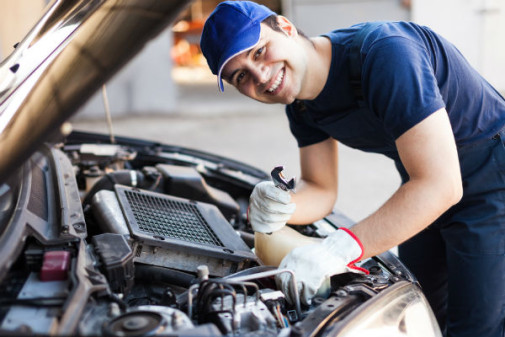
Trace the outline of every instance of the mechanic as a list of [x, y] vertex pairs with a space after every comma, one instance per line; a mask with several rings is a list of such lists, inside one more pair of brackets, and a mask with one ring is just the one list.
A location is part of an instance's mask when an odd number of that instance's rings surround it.
[[[276, 188], [272, 182], [260, 182], [251, 193], [249, 216], [252, 227], [267, 244], [281, 238], [286, 229], [285, 224], [308, 224], [332, 212], [337, 196], [337, 141], [357, 149], [383, 154], [394, 160], [402, 179], [402, 185], [377, 211], [348, 229], [339, 229], [320, 242], [306, 244], [294, 249], [282, 259], [280, 267], [292, 269], [296, 275], [303, 302], [307, 304], [329, 276], [349, 271], [366, 272], [353, 264], [399, 245], [400, 258], [418, 278], [446, 336], [503, 336], [505, 317], [505, 142], [505, 99], [472, 68], [454, 46], [428, 28], [407, 22], [364, 23], [311, 38], [305, 36], [286, 18], [261, 5], [245, 1], [220, 2], [205, 24], [201, 40], [201, 48], [212, 72], [217, 76], [219, 89], [223, 92], [223, 79], [235, 87], [243, 94], [261, 102], [286, 104], [286, 114], [300, 150], [301, 176], [295, 195]], [[288, 276], [282, 275], [276, 281], [288, 296]]]

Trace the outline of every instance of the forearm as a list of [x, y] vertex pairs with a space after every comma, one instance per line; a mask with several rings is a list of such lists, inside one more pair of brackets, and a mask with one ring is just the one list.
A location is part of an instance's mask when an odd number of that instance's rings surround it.
[[300, 150], [301, 179], [297, 184], [296, 193], [292, 195], [292, 202], [296, 203], [296, 208], [295, 212], [288, 223], [293, 224], [308, 224], [320, 219], [329, 214], [332, 210], [336, 202], [338, 186], [338, 145], [336, 140], [330, 138], [322, 142], [302, 148]]
[[283, 227], [283, 228], [270, 234], [255, 232], [255, 253], [262, 261], [266, 265], [278, 266], [283, 258], [294, 248], [321, 241], [321, 239], [313, 237], [306, 236], [289, 227]]
[[352, 229], [361, 241], [365, 250], [363, 258], [379, 254], [405, 241], [425, 228], [433, 222], [445, 211], [460, 200], [463, 191], [457, 150], [449, 119], [445, 109], [440, 109], [407, 131], [397, 139], [396, 144], [400, 158], [410, 177], [409, 181], [400, 187], [394, 195], [376, 212], [364, 220], [355, 225]]
[[292, 200], [296, 205], [296, 210], [288, 222], [291, 224], [302, 224], [300, 225], [311, 223], [322, 218], [330, 213], [335, 205], [337, 193], [336, 187], [328, 188], [320, 187], [315, 184], [301, 180], [298, 184], [296, 191], [292, 196]]
[[351, 229], [361, 241], [364, 247], [363, 259], [382, 253], [400, 244], [421, 231], [432, 223], [443, 213], [460, 199], [461, 193], [457, 186], [452, 189], [450, 184], [430, 184], [420, 181], [411, 180], [399, 188], [395, 194], [380, 208], [370, 216], [354, 225]]

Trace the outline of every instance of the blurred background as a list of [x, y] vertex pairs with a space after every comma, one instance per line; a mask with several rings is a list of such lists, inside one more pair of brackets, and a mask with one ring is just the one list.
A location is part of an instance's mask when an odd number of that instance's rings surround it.
[[[226, 85], [224, 93], [219, 93], [215, 76], [211, 74], [199, 49], [200, 34], [206, 18], [219, 2], [218, 0], [194, 0], [174, 26], [169, 28], [146, 46], [142, 53], [107, 84], [107, 91], [113, 122], [113, 132], [117, 135], [134, 136], [204, 150], [246, 162], [267, 171], [279, 164], [285, 165], [287, 174], [299, 176], [297, 147], [289, 131], [283, 106], [262, 104], [240, 96], [234, 88]], [[287, 17], [307, 35], [311, 36], [365, 21], [388, 20], [401, 20], [412, 21], [429, 26], [455, 44], [477, 70], [501, 92], [505, 91], [505, 1], [499, 0], [258, 0], [258, 2]], [[391, 160], [372, 154], [367, 154], [341, 146], [339, 168], [341, 179], [337, 207], [356, 221], [364, 218], [380, 206], [397, 188], [400, 181]], [[16, 43], [22, 39], [52, 2], [47, 0], [0, 0], [0, 61], [9, 56]], [[88, 102], [71, 121], [75, 129], [108, 133], [102, 95], [100, 92]]]

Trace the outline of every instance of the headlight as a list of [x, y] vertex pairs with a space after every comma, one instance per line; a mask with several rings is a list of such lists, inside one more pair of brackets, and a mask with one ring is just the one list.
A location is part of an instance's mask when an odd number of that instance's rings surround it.
[[368, 304], [361, 310], [359, 309], [346, 318], [349, 322], [337, 335], [339, 337], [356, 337], [360, 336], [387, 337], [442, 337], [441, 333], [434, 315], [425, 297], [421, 291], [416, 285], [410, 283], [402, 282], [397, 284], [370, 300]]

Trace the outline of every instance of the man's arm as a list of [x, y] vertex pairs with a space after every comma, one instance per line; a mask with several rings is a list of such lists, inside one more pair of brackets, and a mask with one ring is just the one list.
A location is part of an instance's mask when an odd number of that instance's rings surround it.
[[296, 203], [296, 209], [289, 221], [290, 224], [307, 224], [322, 218], [331, 212], [336, 202], [338, 185], [338, 143], [334, 139], [330, 138], [319, 143], [300, 148], [301, 178], [296, 188], [296, 193], [292, 195], [291, 201]]
[[427, 227], [449, 208], [460, 200], [462, 196], [462, 183], [458, 156], [453, 134], [447, 113], [445, 109], [440, 109], [410, 129], [397, 139], [396, 143], [400, 158], [410, 177], [409, 181], [400, 187], [386, 203], [373, 214], [355, 225], [351, 229], [360, 240], [364, 247], [363, 259], [379, 254], [405, 241]]
[[[333, 209], [337, 196], [338, 174], [338, 144], [334, 139], [330, 138], [319, 143], [304, 147], [300, 149], [301, 172], [301, 179], [297, 184], [296, 193], [292, 194], [290, 202], [296, 203], [296, 209], [289, 220], [289, 224], [307, 224], [320, 219], [329, 214]], [[317, 242], [316, 238], [310, 238], [302, 235], [287, 226], [270, 234], [255, 232], [255, 245], [256, 253], [265, 264], [278, 266], [280, 262], [293, 248]]]

